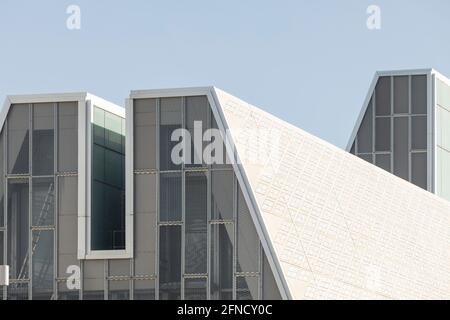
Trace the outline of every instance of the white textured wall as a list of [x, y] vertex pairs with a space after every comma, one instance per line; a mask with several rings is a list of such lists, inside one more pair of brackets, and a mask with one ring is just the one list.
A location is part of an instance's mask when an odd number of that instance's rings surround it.
[[[258, 109], [217, 89], [217, 94], [228, 125], [231, 131], [261, 214], [293, 297], [300, 299], [450, 299], [450, 203], [380, 169]], [[270, 131], [273, 136], [281, 135], [281, 141], [276, 152], [265, 156], [264, 163], [256, 164], [249, 160], [257, 150], [248, 133], [255, 128], [263, 128]]]

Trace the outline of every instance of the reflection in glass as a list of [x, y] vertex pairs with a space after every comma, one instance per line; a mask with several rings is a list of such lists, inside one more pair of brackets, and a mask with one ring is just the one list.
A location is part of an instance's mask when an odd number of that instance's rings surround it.
[[125, 159], [122, 135], [122, 127], [123, 123], [120, 117], [105, 111], [94, 106], [93, 140], [92, 159], [92, 183], [91, 246], [91, 250], [121, 250], [125, 249], [125, 186], [124, 167]]

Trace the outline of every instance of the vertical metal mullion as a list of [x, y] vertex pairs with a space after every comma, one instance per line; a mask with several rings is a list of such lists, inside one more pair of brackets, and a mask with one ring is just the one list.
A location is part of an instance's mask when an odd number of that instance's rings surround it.
[[109, 283], [108, 279], [109, 273], [109, 260], [105, 259], [104, 262], [104, 270], [103, 274], [104, 288], [104, 300], [109, 300]]
[[133, 258], [131, 259], [130, 260], [130, 264], [129, 269], [130, 267], [129, 273], [130, 271], [129, 289], [129, 300], [134, 300], [134, 258]]
[[155, 264], [156, 275], [155, 284], [155, 300], [159, 300], [159, 283], [160, 279], [159, 272], [159, 259], [160, 253], [159, 246], [160, 248], [159, 239], [160, 229], [159, 225], [160, 221], [160, 112], [160, 99], [157, 99], [156, 102], [156, 166], [157, 170], [156, 185], [157, 189], [156, 200], [157, 213], [156, 233], [155, 231], [156, 237], [156, 250], [155, 257], [156, 255]]
[[394, 146], [394, 115], [394, 78], [392, 75], [390, 78], [391, 83], [390, 84], [390, 102], [391, 106], [390, 117], [390, 129], [391, 133], [390, 135], [390, 139], [391, 159], [391, 172], [394, 173], [394, 159], [395, 155]]
[[[8, 167], [7, 153], [8, 145], [8, 119], [6, 119], [5, 124], [3, 129], [4, 131], [3, 136], [4, 134], [3, 155], [3, 166], [4, 190], [4, 203], [3, 201], [4, 218], [3, 216], [5, 230], [3, 234], [3, 243], [4, 247], [3, 256], [5, 264], [8, 264], [7, 258], [8, 256], [8, 218], [7, 220], [8, 214], [7, 208], [8, 204], [8, 183], [6, 178]], [[3, 292], [3, 300], [7, 300], [7, 285], [2, 288]]]
[[58, 203], [59, 179], [56, 174], [58, 170], [58, 139], [59, 135], [58, 124], [58, 104], [55, 102], [54, 107], [53, 117], [54, 116], [53, 122], [54, 128], [54, 171], [54, 197], [54, 223], [55, 227], [53, 233], [54, 231], [54, 255], [53, 259], [54, 263], [53, 265], [54, 275], [54, 299], [58, 301], [58, 287], [57, 283], [58, 273], [58, 243], [59, 239], [58, 235], [59, 225], [59, 207]]
[[[184, 153], [183, 155], [183, 159], [181, 168], [182, 172], [182, 177], [181, 181], [182, 185], [182, 215], [181, 238], [181, 295], [181, 300], [184, 300], [185, 295], [184, 288], [185, 259], [185, 234], [186, 230], [185, 225], [185, 202], [186, 198], [185, 194], [186, 190], [186, 179], [185, 162], [186, 158]], [[182, 121], [182, 128], [185, 129], [186, 127], [186, 121], [185, 117], [186, 113], [185, 107], [186, 109], [185, 97], [182, 97], [181, 113]], [[183, 138], [186, 139], [186, 137]], [[190, 143], [189, 146], [190, 148]]]
[[259, 256], [258, 267], [259, 271], [258, 290], [258, 295], [257, 299], [260, 300], [264, 299], [263, 298], [263, 253], [263, 249], [260, 239], [259, 242]]
[[79, 293], [79, 300], [83, 300], [84, 286], [84, 262], [87, 260], [79, 260], [80, 273], [79, 286], [80, 286]]
[[372, 144], [373, 163], [376, 164], [376, 119], [376, 88], [375, 88], [372, 99]]
[[412, 78], [410, 74], [408, 77], [408, 131], [408, 181], [412, 182], [412, 152], [411, 154], [412, 148], [412, 94], [411, 90], [412, 86], [411, 84], [412, 82]]
[[208, 170], [207, 175], [207, 253], [206, 258], [207, 256], [207, 275], [208, 273], [207, 282], [207, 300], [211, 300], [211, 289], [210, 291], [211, 285], [211, 223], [210, 225], [211, 217], [211, 172], [212, 171]]
[[237, 243], [238, 245], [237, 236], [237, 180], [235, 176], [233, 176], [233, 191], [232, 189], [233, 195], [233, 225], [232, 223], [233, 237], [232, 245], [233, 247], [233, 256], [232, 261], [233, 259], [232, 268], [233, 268], [232, 275], [233, 275], [232, 280], [232, 299], [236, 301], [236, 288], [237, 256]]
[[31, 229], [32, 225], [32, 181], [33, 167], [32, 163], [33, 159], [32, 149], [33, 145], [33, 109], [34, 107], [32, 103], [29, 106], [29, 160], [29, 175], [28, 179], [29, 187], [28, 219], [29, 225], [28, 224], [29, 240], [28, 256], [29, 255], [28, 261], [29, 265], [28, 264], [29, 279], [28, 296], [29, 300], [32, 300], [33, 275], [32, 273], [33, 253], [32, 249], [33, 237], [33, 233]]

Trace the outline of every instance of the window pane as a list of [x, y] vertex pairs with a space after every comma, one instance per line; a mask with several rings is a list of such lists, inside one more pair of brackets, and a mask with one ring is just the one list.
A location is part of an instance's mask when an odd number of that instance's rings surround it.
[[423, 150], [427, 148], [427, 120], [426, 116], [418, 116], [410, 118], [412, 119], [412, 149], [415, 150], [420, 149], [418, 150]]
[[378, 154], [375, 156], [376, 160], [376, 165], [381, 168], [389, 172], [391, 172], [391, 155], [389, 154]]
[[259, 277], [237, 277], [236, 280], [236, 299], [239, 300], [256, 300], [258, 299]]
[[352, 154], [355, 154], [355, 143], [354, 141], [350, 150], [351, 155]]
[[427, 114], [427, 75], [419, 75], [417, 76], [412, 76], [411, 91], [412, 114]]
[[134, 283], [134, 300], [155, 300], [155, 281], [153, 280], [135, 280]]
[[174, 130], [182, 128], [182, 98], [162, 98], [160, 104], [161, 105], [160, 110], [160, 170], [177, 170], [181, 168], [181, 166], [174, 163], [171, 158], [171, 154], [173, 147], [179, 142], [171, 140], [171, 136]]
[[239, 190], [238, 199], [238, 215], [237, 228], [238, 232], [237, 237], [237, 272], [259, 272], [259, 249], [260, 245], [258, 236], [253, 221], [241, 190]]
[[10, 180], [8, 184], [8, 258], [7, 262], [10, 267], [10, 279], [24, 279], [28, 278], [28, 254], [29, 216], [29, 193], [28, 180], [22, 179], [18, 180]]
[[4, 164], [4, 148], [5, 144], [4, 139], [4, 131], [2, 131], [0, 135], [0, 227], [4, 227], [4, 205], [5, 187], [5, 183]]
[[[225, 134], [219, 135], [221, 147], [213, 150], [210, 155], [207, 152], [207, 156], [211, 156], [213, 159], [208, 159], [213, 169], [220, 169], [222, 168], [231, 169], [231, 161], [227, 154], [226, 149], [225, 143], [227, 138]], [[219, 128], [211, 109], [210, 110], [211, 128], [216, 130], [217, 134], [219, 129]], [[209, 143], [214, 143], [216, 140], [209, 138], [207, 145], [208, 147]], [[211, 162], [214, 160], [214, 163]]]
[[10, 300], [28, 300], [28, 283], [11, 283], [7, 288], [7, 299]]
[[123, 138], [122, 131], [122, 118], [109, 112], [105, 112], [105, 146], [110, 149], [122, 155], [124, 152], [122, 144], [123, 143], [122, 136]]
[[358, 155], [358, 157], [372, 164], [373, 164], [373, 155], [371, 154], [364, 154], [362, 155]]
[[130, 260], [126, 259], [122, 259], [120, 260], [109, 260], [108, 263], [108, 273], [110, 277], [119, 276], [129, 276], [131, 275], [130, 270]]
[[211, 212], [213, 220], [233, 220], [233, 199], [234, 181], [233, 183], [234, 176], [234, 172], [230, 170], [220, 170], [216, 171], [211, 171]]
[[371, 100], [368, 108], [361, 124], [358, 134], [358, 153], [369, 153], [373, 152], [373, 144], [372, 140], [373, 134], [373, 113], [372, 100]]
[[92, 187], [93, 189], [92, 198], [93, 208], [92, 206], [91, 229], [91, 246], [92, 250], [121, 250], [125, 249], [125, 226], [124, 203], [124, 191], [108, 185], [95, 181], [94, 180]]
[[391, 119], [389, 118], [377, 118], [376, 121], [376, 151], [391, 151]]
[[264, 253], [263, 264], [263, 282], [262, 299], [267, 300], [280, 300], [282, 299], [275, 279], [268, 261], [266, 256]]
[[[79, 266], [79, 261], [77, 258], [77, 242], [78, 238], [77, 231], [78, 227], [77, 216], [77, 182], [78, 178], [74, 175], [69, 177], [58, 177], [58, 226], [57, 230], [58, 234], [58, 277], [64, 278], [70, 275], [67, 271], [69, 266]], [[58, 299], [78, 299], [79, 294], [78, 290], [70, 290], [67, 288], [66, 281], [58, 286]]]
[[17, 174], [22, 174], [29, 173], [29, 105], [25, 104], [19, 105], [12, 105], [8, 117], [8, 173]]
[[33, 161], [33, 175], [48, 175], [54, 173], [54, 104], [52, 103], [33, 104], [33, 156], [32, 154]]
[[233, 267], [233, 224], [212, 224], [211, 243], [211, 299], [216, 300], [232, 300]]
[[121, 118], [94, 106], [94, 122], [93, 126], [94, 136], [94, 143], [92, 151], [92, 166], [93, 170], [92, 174], [91, 229], [91, 250], [121, 250], [125, 249], [125, 209], [124, 164], [125, 158], [122, 146], [122, 123]]
[[409, 76], [398, 76], [394, 78], [394, 113], [399, 114], [405, 114], [409, 113]]
[[58, 282], [58, 300], [78, 300], [80, 299], [79, 294], [80, 291], [76, 289], [68, 289], [66, 280], [61, 282]]
[[394, 118], [394, 174], [406, 180], [410, 179], [409, 178], [409, 142], [408, 135], [409, 137], [408, 122], [409, 122], [407, 117], [402, 117], [400, 118]]
[[35, 231], [33, 234], [33, 257], [32, 261], [33, 279], [33, 300], [50, 300], [53, 296], [54, 288], [53, 290], [54, 272], [54, 238], [53, 231]]
[[33, 226], [50, 226], [54, 225], [54, 178], [33, 178], [33, 186], [32, 191], [33, 195], [32, 212], [32, 218]]
[[156, 99], [136, 99], [133, 107], [134, 115], [134, 169], [156, 169], [156, 119], [157, 115], [156, 110]]
[[181, 221], [182, 212], [182, 198], [181, 193], [182, 189], [181, 182], [181, 173], [160, 173], [160, 221]]
[[61, 172], [69, 172], [77, 170], [78, 158], [78, 102], [66, 102], [58, 104], [58, 170]]
[[380, 77], [376, 86], [375, 93], [376, 91], [376, 115], [391, 115], [391, 77]]
[[185, 279], [185, 300], [206, 300], [207, 298], [207, 279], [203, 278], [197, 278], [195, 279]]
[[3, 231], [0, 231], [0, 265], [4, 265], [5, 264], [4, 261], [4, 235]]
[[159, 268], [160, 281], [159, 286], [159, 298], [162, 300], [179, 300], [181, 297], [181, 226], [161, 226], [160, 229], [159, 247], [160, 245]]
[[108, 286], [109, 284], [109, 294], [108, 299], [111, 300], [129, 300], [130, 298], [130, 282], [127, 280], [122, 280], [120, 281], [109, 281]]
[[192, 274], [207, 273], [207, 179], [205, 173], [186, 173], [186, 201], [185, 216], [186, 220], [185, 251], [185, 255], [186, 259], [185, 264], [185, 273]]
[[427, 153], [413, 153], [411, 154], [412, 160], [412, 180], [411, 182], [420, 187], [426, 190], [427, 188]]
[[104, 291], [105, 271], [104, 273], [105, 266], [103, 260], [94, 260], [90, 261], [84, 261], [83, 276], [83, 300], [104, 300]]
[[157, 189], [156, 191], [157, 174], [136, 174], [134, 182], [134, 191], [135, 203], [134, 208], [135, 230], [135, 255], [134, 259], [135, 267], [135, 275], [142, 276], [155, 275], [155, 269], [156, 235], [156, 224], [157, 218], [156, 197]]
[[201, 166], [204, 162], [203, 156], [203, 152], [205, 144], [203, 141], [203, 135], [206, 130], [209, 129], [208, 117], [209, 109], [208, 101], [206, 96], [200, 96], [196, 97], [186, 97], [186, 128], [190, 133], [191, 139], [191, 143], [189, 144], [191, 148], [191, 158], [186, 160], [191, 164], [186, 166]]

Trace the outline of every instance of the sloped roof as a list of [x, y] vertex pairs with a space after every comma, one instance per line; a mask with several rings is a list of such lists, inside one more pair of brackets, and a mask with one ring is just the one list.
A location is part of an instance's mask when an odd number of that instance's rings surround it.
[[[247, 202], [252, 203], [252, 215], [267, 254], [271, 256], [286, 296], [295, 299], [450, 299], [450, 203], [346, 152], [237, 98], [213, 87], [212, 95], [224, 128], [230, 130], [233, 143], [240, 161], [235, 167], [240, 184], [245, 185]], [[248, 133], [257, 127], [281, 138], [268, 153], [259, 158], [257, 153], [266, 153], [265, 148], [255, 148], [254, 135]], [[266, 160], [254, 162], [254, 158]]]

